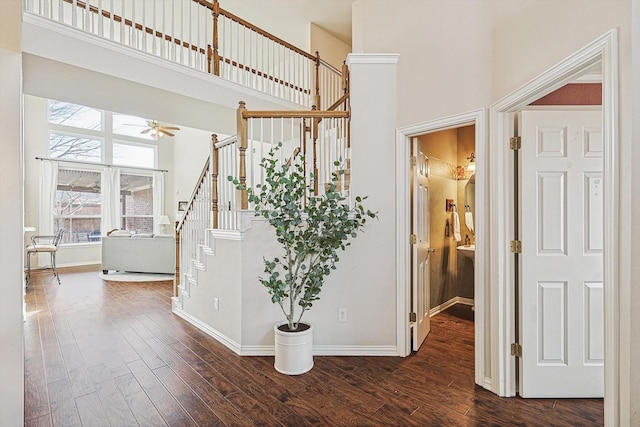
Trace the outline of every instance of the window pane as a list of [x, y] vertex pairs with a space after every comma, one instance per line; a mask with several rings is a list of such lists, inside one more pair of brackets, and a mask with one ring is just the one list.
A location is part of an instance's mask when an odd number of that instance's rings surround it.
[[121, 184], [121, 200], [122, 228], [138, 233], [149, 233], [153, 232], [153, 180], [151, 176], [147, 176], [128, 174], [121, 174], [120, 180]]
[[100, 218], [56, 218], [54, 226], [54, 234], [61, 227], [66, 230], [61, 243], [76, 243], [99, 242], [101, 241], [100, 225], [101, 221]]
[[153, 215], [153, 202], [152, 177], [127, 174], [121, 174], [122, 211], [122, 215]]
[[155, 147], [148, 145], [135, 145], [122, 142], [117, 142], [113, 141], [113, 164], [117, 165], [150, 168], [155, 168]]
[[78, 160], [94, 162], [100, 162], [102, 159], [102, 141], [98, 139], [93, 139], [85, 137], [79, 136], [50, 133], [50, 157], [71, 160]]
[[149, 140], [153, 140], [155, 138], [148, 131], [150, 128], [147, 120], [139, 117], [116, 113], [113, 113], [113, 133], [121, 135], [125, 135]]
[[102, 130], [102, 112], [99, 110], [75, 104], [59, 101], [49, 100], [49, 122], [56, 124], [86, 129], [98, 130]]
[[97, 172], [67, 169], [60, 169], [58, 175], [58, 182], [55, 201], [54, 214], [55, 232], [60, 228], [65, 228], [64, 243], [100, 241], [101, 232], [100, 228], [101, 222], [101, 194], [100, 189], [101, 175]]

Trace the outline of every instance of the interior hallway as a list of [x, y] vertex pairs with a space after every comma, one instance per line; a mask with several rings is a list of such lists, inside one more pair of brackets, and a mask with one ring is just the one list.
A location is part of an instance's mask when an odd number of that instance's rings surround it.
[[603, 426], [603, 399], [572, 400], [501, 398], [475, 385], [473, 379], [473, 323], [453, 308], [432, 318], [432, 330], [420, 352], [406, 358], [380, 357], [315, 357], [315, 368], [301, 376], [284, 376], [273, 370], [273, 357], [239, 357], [210, 337], [170, 312], [171, 282], [153, 283], [104, 282], [97, 277], [99, 266], [62, 269], [60, 287], [49, 271], [33, 274], [27, 293], [27, 318], [25, 324], [25, 426], [119, 425], [124, 426], [185, 425], [358, 426], [487, 426]]

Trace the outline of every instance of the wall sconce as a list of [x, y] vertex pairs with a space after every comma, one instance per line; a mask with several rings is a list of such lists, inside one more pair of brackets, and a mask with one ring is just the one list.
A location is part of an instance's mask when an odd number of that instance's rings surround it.
[[475, 172], [476, 168], [475, 157], [474, 153], [472, 152], [469, 157], [466, 158], [469, 160], [469, 163], [467, 167], [467, 171], [471, 172]]

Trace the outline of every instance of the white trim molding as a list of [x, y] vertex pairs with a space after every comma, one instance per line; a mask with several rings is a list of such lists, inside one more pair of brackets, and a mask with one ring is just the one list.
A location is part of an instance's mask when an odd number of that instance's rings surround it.
[[501, 396], [512, 396], [516, 394], [515, 375], [515, 358], [510, 356], [510, 344], [514, 337], [514, 296], [512, 287], [514, 272], [513, 257], [508, 256], [507, 246], [512, 235], [513, 223], [512, 213], [514, 209], [511, 152], [506, 141], [512, 135], [514, 113], [533, 101], [589, 72], [595, 64], [601, 64], [603, 91], [603, 133], [604, 165], [604, 272], [605, 382], [605, 426], [619, 425], [619, 345], [619, 287], [618, 279], [620, 275], [619, 222], [620, 205], [618, 119], [618, 40], [617, 29], [612, 29], [499, 101], [491, 107], [490, 116], [492, 135], [489, 151], [492, 160], [491, 187], [491, 230], [490, 277], [492, 301], [491, 328], [494, 333], [491, 345], [493, 382], [494, 391]]
[[[207, 324], [192, 316], [181, 308], [174, 306], [173, 313], [180, 317], [191, 324], [212, 337], [225, 346], [237, 354], [241, 355], [242, 346], [238, 343], [225, 335], [207, 325]], [[272, 347], [272, 355], [273, 353], [273, 345]]]
[[399, 54], [373, 54], [375, 53], [368, 54], [354, 53], [350, 53], [347, 57], [347, 65], [356, 64], [396, 64], [399, 59]]
[[490, 311], [490, 302], [486, 297], [485, 289], [489, 284], [486, 258], [489, 250], [488, 241], [487, 189], [488, 185], [486, 174], [488, 169], [487, 146], [487, 114], [485, 108], [396, 129], [396, 238], [397, 242], [396, 253], [397, 348], [400, 356], [408, 356], [411, 351], [411, 336], [409, 319], [411, 294], [410, 253], [409, 237], [411, 230], [410, 211], [410, 191], [409, 180], [410, 170], [409, 159], [411, 138], [425, 134], [475, 124], [476, 182], [476, 247], [474, 268], [475, 332], [475, 382], [484, 388], [487, 383], [485, 376], [485, 341], [489, 331], [486, 316]]
[[[172, 298], [173, 304], [173, 313], [182, 318], [199, 329], [212, 337], [235, 353], [241, 356], [274, 356], [275, 352], [274, 345], [242, 345], [185, 312], [180, 306], [179, 302]], [[351, 345], [313, 345], [313, 354], [316, 356], [398, 356], [397, 346], [381, 345], [353, 346]]]
[[429, 310], [429, 316], [432, 317], [440, 313], [457, 304], [467, 305], [473, 307], [474, 305], [474, 300], [457, 296], [439, 305], [434, 307]]

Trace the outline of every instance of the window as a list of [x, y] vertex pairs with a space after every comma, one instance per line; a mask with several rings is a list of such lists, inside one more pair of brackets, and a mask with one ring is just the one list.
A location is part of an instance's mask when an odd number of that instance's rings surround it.
[[102, 175], [98, 172], [68, 169], [59, 169], [54, 211], [54, 234], [62, 227], [65, 231], [63, 243], [74, 243], [93, 242], [101, 240], [101, 208], [102, 204], [100, 184]]
[[52, 100], [49, 100], [48, 117], [49, 123], [90, 130], [94, 130], [99, 131], [103, 129], [103, 115], [102, 111], [88, 107], [70, 103]]
[[128, 174], [121, 174], [120, 179], [120, 197], [122, 220], [121, 228], [139, 233], [153, 233], [153, 180], [151, 176], [144, 176]]
[[148, 131], [149, 127], [149, 121], [139, 117], [116, 113], [112, 113], [113, 133], [115, 134], [128, 136], [150, 140], [154, 139], [153, 135]]
[[50, 157], [53, 158], [94, 162], [98, 163], [102, 161], [102, 140], [83, 136], [50, 132], [49, 139]]
[[113, 164], [121, 166], [129, 166], [147, 168], [154, 168], [155, 164], [156, 152], [155, 146], [146, 144], [136, 144], [119, 141], [113, 141]]
[[[135, 233], [153, 233], [154, 219], [154, 193], [152, 172], [138, 169], [154, 169], [157, 165], [157, 146], [148, 141], [154, 139], [149, 133], [149, 121], [143, 118], [105, 111], [62, 101], [48, 100], [49, 156], [61, 160], [59, 165], [54, 208], [54, 231], [65, 228], [64, 243], [73, 244], [101, 241], [101, 235], [110, 230], [101, 230], [102, 223], [109, 228], [121, 227]], [[106, 167], [103, 163], [120, 167], [120, 189], [101, 188], [103, 173], [108, 174]], [[110, 186], [117, 182], [108, 177], [103, 184]], [[102, 215], [108, 215], [108, 220], [103, 222]], [[102, 200], [108, 194], [112, 194], [109, 200]], [[71, 163], [80, 161], [86, 164], [79, 165]]]

